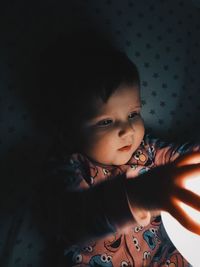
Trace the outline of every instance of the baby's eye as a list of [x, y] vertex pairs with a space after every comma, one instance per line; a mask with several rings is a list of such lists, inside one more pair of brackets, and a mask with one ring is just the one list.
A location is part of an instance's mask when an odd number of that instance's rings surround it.
[[102, 120], [97, 123], [97, 126], [107, 126], [111, 125], [113, 121], [110, 119], [104, 119], [106, 120]]
[[132, 119], [139, 115], [139, 112], [131, 112], [128, 117], [130, 119]]

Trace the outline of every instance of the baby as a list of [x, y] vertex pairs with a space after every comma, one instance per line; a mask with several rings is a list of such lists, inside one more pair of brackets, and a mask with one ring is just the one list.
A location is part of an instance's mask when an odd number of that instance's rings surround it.
[[190, 266], [169, 240], [164, 230], [159, 212], [164, 210], [170, 213], [187, 228], [200, 235], [200, 226], [191, 219], [181, 208], [179, 204], [183, 202], [200, 211], [200, 198], [183, 187], [186, 179], [191, 179], [194, 174], [200, 174], [200, 145], [186, 144], [179, 145], [163, 142], [145, 133], [144, 121], [141, 115], [140, 82], [137, 68], [125, 54], [110, 47], [98, 49], [89, 47], [83, 54], [78, 53], [79, 62], [75, 61], [70, 66], [70, 76], [67, 80], [68, 90], [63, 85], [64, 91], [71, 90], [66, 95], [59, 98], [59, 106], [60, 136], [62, 151], [62, 157], [50, 160], [53, 171], [49, 176], [53, 177], [53, 183], [52, 190], [48, 199], [52, 230], [65, 247], [62, 266], [100, 266], [104, 267], [147, 266]]

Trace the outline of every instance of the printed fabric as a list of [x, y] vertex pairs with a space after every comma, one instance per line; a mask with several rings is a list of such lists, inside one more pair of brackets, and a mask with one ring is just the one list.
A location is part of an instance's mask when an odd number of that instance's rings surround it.
[[[145, 227], [140, 226], [134, 222], [128, 227], [119, 231], [114, 231], [103, 237], [97, 238], [81, 244], [74, 244], [70, 246], [66, 246], [64, 253], [64, 264], [66, 267], [77, 266], [105, 267], [144, 267], [148, 266], [153, 267], [161, 266], [178, 267], [185, 267], [190, 265], [177, 250], [171, 242], [164, 229], [160, 216], [152, 216], [151, 221], [149, 225]], [[106, 181], [117, 175], [126, 172], [130, 167], [134, 173], [133, 178], [144, 173], [157, 166], [169, 163], [173, 161], [182, 154], [192, 151], [199, 151], [199, 145], [194, 145], [187, 143], [183, 145], [176, 145], [164, 142], [146, 135], [139, 148], [136, 150], [127, 164], [122, 166], [104, 166], [93, 162], [81, 154], [73, 154], [69, 161], [65, 161], [62, 167], [60, 164], [60, 170], [65, 169], [66, 173], [65, 180], [66, 192], [73, 192], [81, 190], [86, 190]], [[112, 198], [112, 192], [110, 192], [110, 201], [114, 201]], [[59, 174], [59, 167], [57, 171]]]

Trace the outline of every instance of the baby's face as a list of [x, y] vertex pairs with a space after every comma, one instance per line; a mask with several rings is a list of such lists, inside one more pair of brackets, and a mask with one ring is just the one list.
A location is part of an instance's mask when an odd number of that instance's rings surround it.
[[133, 153], [139, 146], [144, 136], [144, 125], [140, 114], [141, 106], [139, 89], [135, 86], [121, 86], [112, 94], [105, 104], [101, 99], [97, 99], [94, 104], [94, 113], [91, 118], [83, 123], [84, 146], [82, 150], [90, 158], [99, 163], [109, 165], [121, 165], [127, 163], [131, 157]]

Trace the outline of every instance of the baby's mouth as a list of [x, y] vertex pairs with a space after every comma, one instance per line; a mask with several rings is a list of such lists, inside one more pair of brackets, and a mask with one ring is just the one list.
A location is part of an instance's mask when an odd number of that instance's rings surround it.
[[121, 151], [129, 151], [131, 149], [132, 145], [128, 145], [123, 147], [117, 150]]

